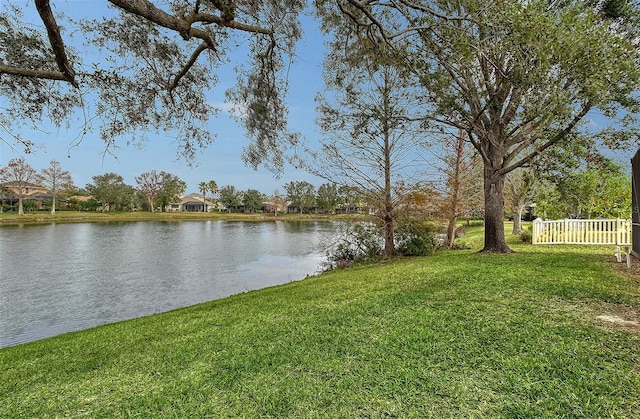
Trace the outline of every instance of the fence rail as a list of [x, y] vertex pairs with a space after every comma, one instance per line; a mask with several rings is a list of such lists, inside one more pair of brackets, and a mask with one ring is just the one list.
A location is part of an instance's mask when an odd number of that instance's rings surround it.
[[532, 244], [582, 244], [630, 246], [632, 243], [632, 225], [631, 220], [621, 219], [607, 219], [587, 220], [567, 219], [563, 220], [545, 221], [541, 219], [537, 219], [533, 221]]

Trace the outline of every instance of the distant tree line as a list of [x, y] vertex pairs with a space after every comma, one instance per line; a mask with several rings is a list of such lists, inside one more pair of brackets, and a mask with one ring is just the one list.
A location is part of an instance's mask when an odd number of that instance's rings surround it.
[[[514, 235], [522, 231], [518, 220], [522, 219], [524, 208], [533, 206], [535, 215], [547, 218], [594, 218], [601, 217], [630, 218], [631, 181], [625, 167], [603, 156], [584, 155], [577, 153], [563, 159], [554, 159], [554, 166], [535, 167], [516, 171], [508, 177], [505, 196], [507, 212], [514, 221]], [[83, 188], [76, 187], [70, 174], [54, 159], [47, 167], [38, 172], [23, 157], [10, 160], [6, 166], [0, 168], [0, 210], [14, 210], [20, 213], [41, 209], [24, 193], [17, 193], [5, 185], [40, 185], [49, 193], [43, 207], [52, 212], [61, 208], [60, 199], [65, 201], [64, 209], [82, 211], [165, 211], [169, 205], [180, 201], [186, 190], [187, 184], [174, 174], [153, 170], [136, 176], [136, 186], [126, 184], [123, 177], [115, 173], [92, 176], [92, 181]], [[277, 212], [285, 208], [294, 213], [351, 213], [362, 212], [376, 216], [380, 210], [380, 201], [368, 191], [357, 186], [330, 182], [315, 186], [307, 181], [293, 181], [284, 184], [284, 192], [276, 190], [269, 195], [255, 189], [239, 190], [233, 185], [218, 186], [214, 180], [199, 183], [203, 199], [219, 204], [228, 211], [253, 213], [265, 210], [269, 207]], [[483, 218], [481, 169], [463, 141], [453, 139], [458, 145], [454, 151], [441, 155], [440, 176], [434, 176], [438, 181], [404, 193], [402, 201], [394, 210], [394, 216], [400, 219], [427, 217], [440, 220], [446, 226], [447, 242], [452, 246], [458, 220]]]
[[[141, 210], [153, 212], [158, 211], [165, 211], [169, 204], [179, 202], [186, 192], [187, 184], [177, 176], [168, 172], [154, 170], [135, 176], [136, 186], [127, 184], [122, 176], [113, 172], [92, 176], [92, 182], [87, 184], [82, 188], [75, 186], [70, 173], [63, 170], [59, 162], [53, 160], [48, 167], [38, 172], [22, 157], [8, 161], [7, 166], [0, 168], [0, 198], [3, 210], [15, 208], [19, 213], [40, 209], [29, 199], [30, 194], [25, 190], [32, 185], [39, 185], [46, 189], [52, 199], [44, 205], [54, 213], [56, 208], [60, 208], [60, 199], [66, 203], [65, 208], [80, 211], [126, 211]], [[233, 185], [225, 185], [220, 188], [214, 180], [199, 182], [198, 188], [203, 200], [218, 203], [229, 212], [236, 212], [240, 211], [254, 213], [265, 209], [265, 204], [281, 209], [288, 208], [289, 212], [300, 213], [326, 213], [368, 211], [371, 206], [365, 194], [356, 187], [342, 186], [338, 187], [335, 183], [326, 183], [317, 187], [306, 181], [294, 181], [284, 184], [284, 194], [277, 190], [270, 195], [251, 188], [244, 191], [239, 190]], [[19, 185], [22, 192], [15, 192], [3, 185]]]

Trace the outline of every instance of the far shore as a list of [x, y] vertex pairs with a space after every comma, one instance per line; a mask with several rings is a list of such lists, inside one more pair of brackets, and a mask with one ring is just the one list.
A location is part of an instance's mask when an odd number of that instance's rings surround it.
[[30, 212], [20, 215], [14, 212], [0, 213], [0, 225], [13, 224], [45, 224], [55, 222], [98, 222], [121, 221], [207, 221], [211, 220], [234, 221], [306, 221], [359, 220], [368, 217], [362, 214], [288, 214], [280, 213], [276, 215], [272, 213], [239, 213], [211, 212], [207, 213], [199, 212], [144, 212], [140, 211], [128, 212], [94, 212], [58, 211], [53, 216], [49, 212], [39, 211], [37, 212]]

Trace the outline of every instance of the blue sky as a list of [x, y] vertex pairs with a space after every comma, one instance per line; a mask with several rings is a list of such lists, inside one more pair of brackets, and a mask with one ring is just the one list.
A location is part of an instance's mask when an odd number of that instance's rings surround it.
[[[81, 130], [81, 125], [71, 126], [70, 130], [47, 127], [40, 131], [20, 131], [21, 135], [37, 143], [32, 154], [23, 155], [21, 147], [12, 147], [0, 140], [0, 167], [5, 166], [9, 160], [24, 155], [29, 164], [38, 171], [48, 166], [51, 160], [59, 160], [64, 170], [69, 170], [77, 186], [82, 187], [92, 182], [92, 176], [113, 172], [122, 175], [128, 184], [136, 186], [135, 176], [150, 170], [165, 171], [178, 176], [188, 184], [187, 193], [198, 192], [198, 182], [215, 180], [219, 186], [232, 185], [240, 190], [255, 189], [269, 195], [277, 189], [282, 193], [286, 182], [306, 180], [318, 186], [326, 181], [288, 165], [278, 179], [269, 171], [261, 168], [256, 171], [244, 165], [241, 159], [243, 147], [248, 144], [243, 129], [223, 111], [218, 116], [210, 121], [210, 131], [218, 134], [213, 144], [198, 154], [194, 167], [177, 158], [177, 146], [169, 136], [149, 135], [149, 140], [143, 149], [124, 145], [124, 138], [119, 143], [121, 148], [115, 151], [115, 156], [104, 154], [105, 145], [98, 137], [97, 133], [88, 133], [78, 147], [70, 147]], [[306, 143], [312, 146], [318, 144], [321, 134], [314, 122], [315, 114], [315, 94], [323, 89], [322, 62], [325, 50], [317, 21], [308, 16], [302, 16], [304, 34], [298, 45], [297, 54], [289, 72], [290, 89], [288, 99], [290, 111], [290, 129], [301, 133]], [[96, 18], [113, 12], [107, 9], [105, 0], [56, 0], [52, 5], [56, 11], [75, 16]], [[225, 90], [236, 82], [232, 64], [221, 68], [218, 74], [221, 82], [209, 96], [211, 105], [221, 108]], [[32, 0], [13, 0], [14, 4], [22, 6], [27, 20], [38, 26], [42, 26]], [[613, 153], [623, 163], [628, 164], [629, 152]]]
[[[326, 182], [299, 169], [287, 166], [278, 180], [270, 171], [261, 168], [256, 171], [244, 165], [241, 159], [242, 150], [248, 143], [243, 128], [230, 118], [224, 110], [218, 116], [210, 121], [211, 132], [217, 133], [214, 143], [198, 154], [195, 166], [191, 167], [183, 160], [177, 160], [177, 147], [169, 136], [165, 137], [149, 134], [149, 139], [143, 148], [125, 145], [120, 141], [121, 148], [115, 151], [115, 156], [103, 154], [105, 146], [96, 133], [88, 133], [78, 147], [69, 147], [80, 131], [80, 126], [72, 126], [69, 130], [46, 126], [42, 131], [20, 130], [23, 136], [32, 140], [37, 144], [32, 153], [25, 156], [21, 147], [12, 147], [0, 140], [0, 167], [5, 166], [10, 159], [24, 156], [28, 163], [38, 171], [48, 166], [51, 160], [59, 160], [63, 169], [69, 170], [78, 188], [92, 182], [92, 176], [113, 172], [120, 174], [129, 185], [136, 186], [134, 177], [149, 170], [165, 171], [178, 176], [188, 184], [187, 193], [198, 191], [198, 182], [215, 180], [219, 186], [234, 185], [238, 190], [255, 189], [269, 195], [275, 190], [284, 191], [283, 184], [292, 181], [308, 181], [317, 186]], [[304, 35], [297, 48], [297, 54], [289, 72], [290, 91], [287, 102], [290, 108], [290, 129], [301, 133], [307, 142], [311, 144], [319, 142], [320, 134], [314, 122], [315, 114], [314, 97], [323, 87], [321, 66], [325, 47], [316, 21], [307, 16], [303, 16]], [[112, 13], [107, 9], [105, 1], [67, 0], [53, 3], [54, 13], [61, 11], [70, 15], [96, 18], [105, 13]], [[211, 96], [211, 103], [221, 107], [225, 90], [235, 82], [232, 65], [221, 68], [219, 75], [221, 82]], [[41, 26], [32, 0], [18, 0], [13, 3], [23, 7], [25, 19]]]

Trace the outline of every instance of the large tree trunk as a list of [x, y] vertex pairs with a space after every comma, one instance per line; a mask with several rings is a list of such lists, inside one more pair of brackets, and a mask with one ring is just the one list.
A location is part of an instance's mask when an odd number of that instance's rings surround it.
[[485, 165], [484, 176], [485, 212], [485, 230], [484, 247], [482, 252], [506, 253], [510, 253], [513, 251], [506, 244], [504, 225], [504, 190], [505, 176], [500, 174], [489, 165]]
[[24, 215], [23, 202], [22, 197], [19, 197], [18, 200], [18, 215]]
[[54, 216], [56, 211], [56, 198], [54, 194], [52, 201], [52, 205], [51, 212], [50, 211], [51, 216]]

